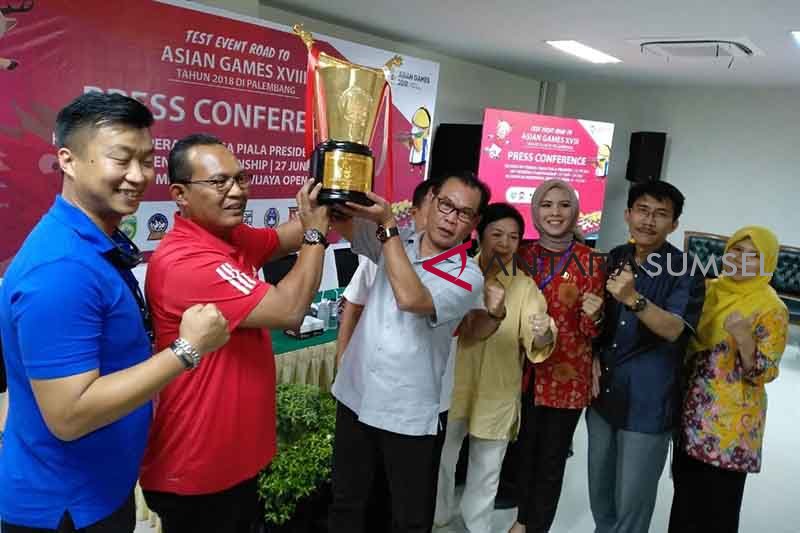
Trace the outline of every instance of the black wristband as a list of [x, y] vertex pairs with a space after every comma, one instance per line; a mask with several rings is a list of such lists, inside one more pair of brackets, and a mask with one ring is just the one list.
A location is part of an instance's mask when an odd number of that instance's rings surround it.
[[490, 318], [500, 321], [506, 318], [507, 314], [507, 309], [504, 307], [502, 316], [497, 316], [493, 315], [487, 308], [487, 313]]

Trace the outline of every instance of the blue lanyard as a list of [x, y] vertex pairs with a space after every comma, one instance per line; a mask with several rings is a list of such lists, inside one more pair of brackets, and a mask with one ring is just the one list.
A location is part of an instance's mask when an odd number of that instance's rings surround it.
[[105, 254], [106, 259], [112, 264], [119, 273], [136, 301], [144, 327], [151, 344], [154, 340], [154, 332], [152, 318], [144, 296], [141, 291], [139, 284], [132, 272], [131, 269], [142, 261], [142, 254], [132, 241], [119, 230], [115, 230], [111, 238], [114, 248]]
[[[538, 284], [540, 290], [542, 290], [549, 285], [555, 276], [556, 272], [561, 272], [570, 256], [575, 243], [574, 239], [561, 256], [558, 264], [541, 283]], [[544, 265], [544, 257], [539, 255], [537, 263], [537, 272], [542, 272]]]

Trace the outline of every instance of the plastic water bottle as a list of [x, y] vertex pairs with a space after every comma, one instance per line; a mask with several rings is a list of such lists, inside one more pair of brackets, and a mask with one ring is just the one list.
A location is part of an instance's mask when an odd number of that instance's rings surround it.
[[337, 302], [336, 300], [331, 300], [329, 308], [329, 329], [334, 330], [338, 328], [338, 318], [339, 312]]
[[327, 299], [323, 299], [319, 304], [317, 314], [317, 318], [322, 321], [324, 330], [329, 330], [330, 314], [330, 303]]

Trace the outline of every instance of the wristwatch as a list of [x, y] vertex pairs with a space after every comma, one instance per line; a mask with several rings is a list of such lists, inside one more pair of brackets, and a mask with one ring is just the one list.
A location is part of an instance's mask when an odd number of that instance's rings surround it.
[[647, 307], [648, 301], [644, 296], [638, 295], [634, 302], [632, 306], [626, 306], [628, 310], [634, 313], [638, 313], [642, 311]]
[[198, 351], [186, 340], [184, 338], [178, 337], [170, 346], [170, 348], [181, 361], [183, 363], [187, 370], [191, 370], [197, 367], [200, 363], [201, 357]]
[[306, 244], [313, 245], [320, 244], [327, 248], [328, 244], [327, 240], [324, 234], [316, 229], [312, 228], [304, 231], [303, 237], [303, 243]]
[[397, 226], [393, 226], [388, 228], [382, 225], [378, 225], [376, 233], [377, 238], [381, 243], [385, 243], [388, 239], [394, 236], [399, 236], [399, 230]]

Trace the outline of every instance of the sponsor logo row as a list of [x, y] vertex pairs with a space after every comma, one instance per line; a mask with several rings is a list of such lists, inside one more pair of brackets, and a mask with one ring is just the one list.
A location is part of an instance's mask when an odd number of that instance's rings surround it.
[[[153, 241], [161, 240], [169, 229], [170, 223], [169, 218], [163, 213], [157, 212], [148, 217], [146, 222], [147, 230], [147, 241]], [[120, 230], [129, 238], [133, 240], [138, 232], [138, 219], [137, 215], [130, 215], [123, 218], [119, 226]], [[274, 207], [269, 207], [266, 211], [263, 218], [263, 227], [276, 228], [281, 222], [281, 216], [279, 208]], [[244, 210], [243, 222], [254, 227], [254, 212], [252, 209]], [[297, 217], [297, 207], [291, 206], [288, 209], [288, 220], [292, 220]]]

